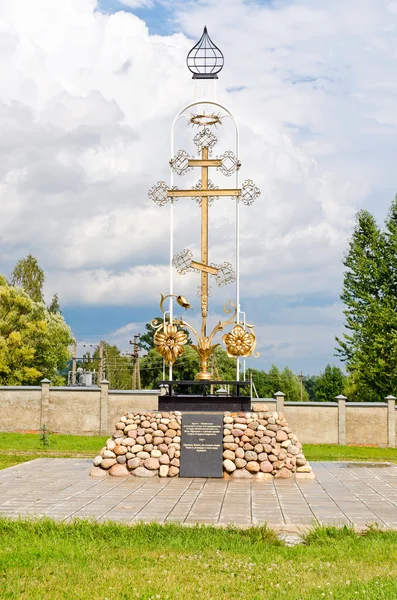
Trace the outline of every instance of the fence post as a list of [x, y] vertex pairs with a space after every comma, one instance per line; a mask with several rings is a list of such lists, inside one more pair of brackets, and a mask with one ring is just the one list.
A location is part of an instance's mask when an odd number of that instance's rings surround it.
[[100, 380], [100, 416], [99, 431], [100, 435], [106, 435], [108, 432], [108, 393], [109, 383], [106, 379]]
[[396, 397], [390, 395], [385, 398], [388, 405], [387, 419], [388, 425], [388, 447], [394, 448], [396, 444], [395, 445], [396, 439], [396, 428], [395, 409], [395, 405]]
[[283, 392], [279, 391], [275, 393], [274, 396], [276, 400], [276, 411], [279, 412], [284, 412], [284, 403], [285, 395]]
[[40, 423], [40, 427], [42, 430], [45, 426], [48, 430], [49, 414], [49, 406], [50, 384], [50, 380], [45, 378], [46, 379], [41, 380], [41, 402]]
[[335, 397], [338, 402], [338, 441], [339, 445], [346, 445], [346, 402], [347, 398], [342, 394]]

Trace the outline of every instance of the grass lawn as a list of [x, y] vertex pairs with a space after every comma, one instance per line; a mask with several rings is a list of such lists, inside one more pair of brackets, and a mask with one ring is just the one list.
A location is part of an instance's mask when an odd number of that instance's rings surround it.
[[[94, 457], [104, 445], [109, 436], [84, 436], [53, 434], [49, 433], [49, 448], [44, 448], [40, 440], [39, 434], [23, 433], [0, 433], [0, 470], [19, 463], [41, 457]], [[387, 448], [304, 444], [305, 457], [310, 461], [329, 461], [342, 460], [353, 461], [357, 460], [397, 462], [397, 448]]]
[[358, 446], [317, 445], [304, 444], [303, 450], [308, 461], [314, 461], [384, 461], [397, 463], [397, 448], [385, 448]]
[[291, 548], [281, 544], [271, 530], [264, 527], [245, 530], [198, 527], [190, 528], [177, 525], [138, 525], [132, 528], [111, 523], [99, 525], [80, 520], [72, 524], [58, 524], [50, 520], [34, 521], [15, 521], [0, 518], [0, 595], [2, 599], [35, 600], [70, 599], [89, 600], [183, 600], [198, 599], [203, 600], [260, 599], [317, 600], [328, 598], [343, 600], [362, 599], [380, 600], [397, 598], [397, 533], [372, 530], [360, 536], [348, 529], [320, 528], [305, 537], [305, 543]]
[[0, 470], [27, 461], [42, 457], [53, 458], [64, 457], [94, 457], [104, 445], [109, 436], [82, 436], [53, 434], [49, 434], [49, 444], [48, 448], [44, 448], [40, 440], [39, 434], [9, 433], [0, 433]]

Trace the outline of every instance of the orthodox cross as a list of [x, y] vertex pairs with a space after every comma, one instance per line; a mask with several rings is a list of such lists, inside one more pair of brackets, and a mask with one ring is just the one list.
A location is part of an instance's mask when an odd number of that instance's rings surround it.
[[194, 197], [201, 196], [201, 262], [192, 261], [190, 266], [195, 269], [201, 271], [201, 304], [202, 326], [202, 335], [206, 335], [206, 320], [208, 312], [208, 297], [209, 293], [208, 282], [208, 274], [217, 276], [219, 268], [212, 266], [208, 264], [208, 216], [209, 198], [213, 196], [234, 196], [239, 197], [241, 194], [241, 189], [209, 189], [208, 180], [208, 171], [209, 167], [222, 167], [222, 159], [209, 159], [209, 146], [202, 145], [201, 150], [201, 159], [188, 159], [188, 167], [201, 167], [201, 189], [182, 190], [172, 189], [168, 189], [168, 197], [172, 198], [187, 197]]

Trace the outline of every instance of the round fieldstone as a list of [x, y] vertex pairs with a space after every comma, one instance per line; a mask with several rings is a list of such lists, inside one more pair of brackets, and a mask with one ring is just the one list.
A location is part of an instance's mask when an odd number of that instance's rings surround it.
[[174, 477], [178, 475], [179, 473], [179, 468], [175, 466], [171, 466], [169, 467], [168, 476], [170, 477]]
[[168, 425], [168, 428], [172, 430], [178, 430], [180, 427], [179, 423], [175, 420], [171, 420]]
[[118, 422], [115, 427], [116, 427], [116, 430], [124, 430], [126, 425], [125, 424], [124, 422]]
[[161, 464], [160, 466], [159, 473], [159, 477], [167, 477], [169, 472], [169, 466], [165, 464]]
[[126, 455], [119, 455], [121, 456], [117, 456], [117, 463], [121, 464], [125, 464], [127, 460]]
[[293, 455], [299, 454], [299, 448], [291, 444], [292, 445], [288, 446], [288, 452]]
[[292, 474], [291, 470], [290, 470], [285, 467], [283, 467], [273, 476], [276, 478], [288, 478], [292, 476]]
[[267, 460], [260, 462], [260, 471], [264, 473], [270, 473], [273, 471], [273, 467], [271, 462]]
[[263, 451], [263, 445], [261, 444], [256, 444], [254, 447], [255, 452], [258, 454], [262, 453]]
[[[106, 477], [108, 474], [108, 472], [102, 468], [93, 466], [90, 471], [90, 476], [93, 477]], [[306, 474], [301, 474], [301, 478], [303, 476], [306, 476]]]
[[231, 473], [236, 470], [236, 466], [234, 462], [231, 460], [227, 459], [223, 461], [223, 466], [225, 470], [229, 473]]
[[259, 470], [259, 465], [257, 461], [249, 461], [246, 466], [245, 469], [249, 471], [251, 473], [257, 473]]
[[235, 437], [240, 437], [244, 435], [243, 431], [235, 428], [231, 430], [231, 435]]
[[140, 466], [131, 472], [134, 476], [141, 477], [151, 477], [156, 475], [157, 471], [148, 469], [143, 466]]
[[167, 452], [169, 457], [170, 457], [170, 459], [174, 458], [176, 450], [175, 447], [171, 446], [172, 447], [169, 447]]
[[273, 431], [266, 429], [265, 432], [265, 436], [269, 437], [270, 438], [274, 438], [276, 437], [276, 433]]
[[276, 438], [277, 442], [283, 442], [287, 440], [288, 438], [288, 436], [286, 432], [282, 430], [278, 430], [280, 431], [277, 431]]
[[223, 453], [223, 457], [224, 459], [228, 459], [234, 461], [235, 459], [235, 453], [233, 451], [229, 450], [225, 450]]
[[235, 456], [239, 458], [244, 458], [245, 452], [243, 448], [237, 448], [235, 451]]
[[150, 453], [145, 451], [141, 451], [136, 454], [136, 456], [142, 460], [147, 460], [145, 459], [150, 458]]
[[143, 446], [138, 444], [134, 444], [136, 445], [131, 446], [130, 451], [131, 453], [135, 454], [139, 452], [143, 451]]
[[160, 467], [159, 459], [150, 457], [150, 458], [145, 459], [143, 464], [145, 468], [151, 471], [158, 470]]
[[116, 458], [116, 454], [112, 451], [108, 450], [104, 450], [102, 453], [102, 458], [106, 459], [115, 458]]
[[255, 430], [258, 429], [259, 425], [260, 424], [256, 421], [250, 421], [252, 422], [248, 423], [248, 428], [251, 429]]
[[306, 464], [307, 465], [297, 467], [297, 472], [300, 473], [308, 473], [312, 472], [312, 468], [311, 466]]
[[241, 458], [236, 458], [235, 461], [234, 461], [237, 468], [240, 469], [244, 468], [247, 464], [247, 462], [245, 459]]
[[101, 464], [101, 468], [105, 469], [109, 469], [110, 468], [115, 464], [117, 463], [116, 458], [107, 458], [103, 459]]
[[113, 451], [116, 445], [115, 442], [111, 439], [109, 439], [106, 444], [106, 446], [109, 451]]
[[128, 460], [127, 465], [129, 469], [135, 469], [140, 466], [141, 466], [142, 462], [140, 458], [136, 457]]
[[180, 465], [180, 459], [175, 457], [175, 458], [171, 460], [171, 466], [178, 467], [179, 469]]
[[232, 424], [234, 421], [233, 417], [227, 416], [225, 416], [224, 419], [224, 423], [227, 424]]
[[100, 466], [103, 460], [103, 457], [99, 455], [95, 457], [93, 461], [93, 465], [96, 467]]
[[234, 427], [234, 429], [244, 431], [248, 428], [247, 427], [246, 423], [241, 423], [235, 422]]
[[114, 452], [116, 455], [117, 456], [123, 455], [127, 453], [127, 449], [126, 446], [122, 445], [119, 445], [115, 447]]
[[142, 434], [141, 436], [137, 436], [136, 440], [136, 444], [139, 444], [143, 446], [147, 443], [145, 438]]
[[169, 465], [170, 463], [170, 457], [167, 455], [169, 454], [163, 454], [159, 457], [159, 461], [160, 465]]
[[258, 457], [257, 458], [257, 453], [253, 451], [249, 450], [250, 451], [246, 451], [244, 456], [245, 460], [250, 461], [256, 461]]
[[109, 469], [109, 473], [111, 476], [118, 477], [124, 477], [129, 475], [130, 474], [125, 464], [120, 464], [116, 463]]
[[157, 449], [153, 449], [150, 454], [151, 457], [154, 458], [160, 458], [162, 456], [162, 452], [161, 451]]
[[234, 452], [238, 447], [239, 446], [235, 443], [224, 443], [223, 445], [223, 449], [226, 450], [230, 450]]
[[251, 479], [253, 476], [254, 475], [245, 469], [238, 469], [231, 474], [231, 477], [234, 479]]

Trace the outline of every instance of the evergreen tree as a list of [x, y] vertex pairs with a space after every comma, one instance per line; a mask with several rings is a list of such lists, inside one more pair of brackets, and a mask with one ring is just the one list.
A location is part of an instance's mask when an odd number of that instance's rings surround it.
[[344, 260], [345, 271], [343, 290], [341, 298], [345, 305], [344, 313], [346, 318], [345, 326], [348, 332], [343, 335], [343, 339], [336, 338], [338, 345], [337, 350], [342, 360], [346, 362], [346, 367], [349, 374], [348, 387], [349, 399], [368, 401], [380, 400], [385, 396], [397, 390], [397, 258], [396, 250], [397, 210], [396, 200], [392, 204], [386, 223], [386, 230], [381, 232], [371, 214], [366, 211], [359, 211], [349, 249]]

